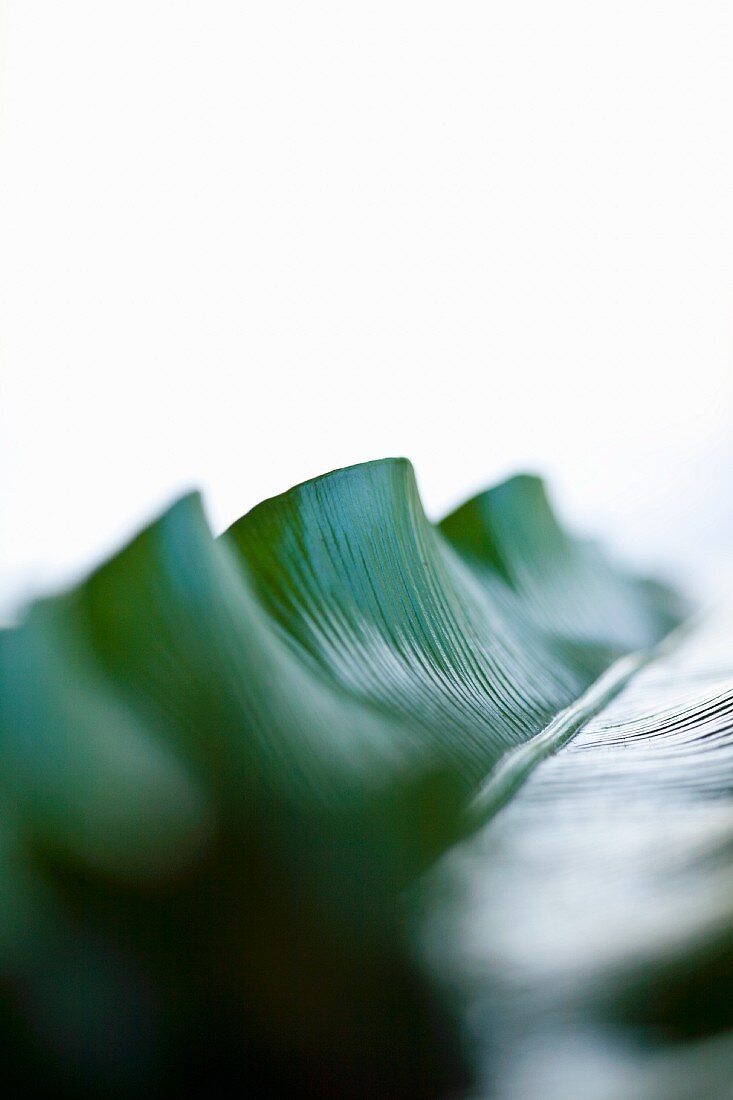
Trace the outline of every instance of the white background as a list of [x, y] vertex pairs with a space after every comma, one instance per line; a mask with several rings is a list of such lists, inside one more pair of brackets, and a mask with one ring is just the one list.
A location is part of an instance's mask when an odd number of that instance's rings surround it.
[[5, 607], [80, 573], [185, 487], [201, 486], [217, 531], [262, 498], [334, 467], [390, 453], [412, 457], [430, 515], [437, 515], [486, 483], [517, 468], [540, 469], [575, 526], [601, 534], [626, 558], [709, 581], [733, 548], [731, 398], [733, 347], [733, 9], [729, 2], [485, 2], [291, 3], [212, 0], [6, 0], [3, 13], [2, 200], [1, 604]]

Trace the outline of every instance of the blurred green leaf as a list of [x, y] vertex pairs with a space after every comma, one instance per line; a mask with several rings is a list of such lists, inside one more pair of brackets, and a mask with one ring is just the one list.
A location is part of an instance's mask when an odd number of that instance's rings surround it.
[[[625, 1007], [634, 988], [675, 990], [675, 952], [656, 960], [640, 942], [633, 967], [616, 959], [588, 975], [581, 999], [550, 997], [528, 913], [542, 910], [546, 939], [557, 924], [557, 908], [537, 894], [569, 881], [563, 829], [603, 839], [621, 866], [632, 865], [613, 798], [624, 775], [636, 804], [654, 806], [661, 790], [708, 798], [696, 784], [704, 744], [725, 744], [725, 677], [674, 665], [693, 703], [671, 704], [654, 678], [679, 651], [674, 639], [654, 649], [680, 615], [678, 598], [661, 586], [622, 575], [596, 548], [564, 533], [537, 478], [516, 477], [463, 506], [436, 527], [426, 519], [409, 462], [390, 459], [334, 472], [257, 506], [219, 539], [212, 539], [197, 495], [186, 496], [74, 590], [36, 604], [19, 625], [0, 634], [0, 782], [5, 824], [0, 849], [0, 957], [6, 1081], [15, 1094], [176, 1096], [228, 1089], [235, 1095], [436, 1096], [465, 1092], [473, 1074], [501, 1095], [529, 1064], [532, 1044], [575, 1034], [564, 1015], [589, 1009], [598, 1037], [619, 1029], [672, 1027], [671, 994], [646, 1020]], [[589, 894], [595, 880], [573, 865], [571, 905], [604, 905]], [[524, 1004], [505, 968], [532, 994], [533, 1026], [512, 1025]], [[561, 943], [554, 953], [553, 988], [574, 986]], [[620, 748], [642, 742], [654, 759], [635, 772]], [[521, 929], [529, 971], [499, 948]], [[492, 943], [482, 954], [467, 923], [476, 909]], [[651, 892], [659, 870], [651, 859], [633, 882]], [[538, 867], [527, 863], [524, 844], [548, 850]], [[581, 751], [601, 722], [598, 748]], [[466, 1021], [481, 1019], [481, 1036], [472, 1038]], [[617, 842], [604, 834], [604, 822], [620, 830]]]

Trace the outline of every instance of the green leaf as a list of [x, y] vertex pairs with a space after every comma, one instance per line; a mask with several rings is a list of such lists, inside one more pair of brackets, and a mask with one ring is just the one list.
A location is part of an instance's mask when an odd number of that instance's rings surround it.
[[[0, 635], [0, 784], [7, 823], [0, 872], [14, 903], [0, 908], [0, 946], [10, 1079], [52, 1092], [178, 1095], [233, 1078], [242, 1094], [440, 1096], [465, 1091], [472, 1074], [508, 1096], [546, 1050], [547, 1090], [568, 1043], [591, 1034], [593, 1052], [645, 1028], [648, 1037], [636, 1059], [599, 1058], [598, 1087], [629, 1071], [640, 1096], [648, 1086], [658, 1033], [705, 1036], [713, 1025], [686, 1028], [687, 1010], [677, 974], [705, 975], [711, 907], [703, 896], [695, 929], [685, 923], [687, 889], [706, 889], [711, 872], [694, 843], [721, 859], [706, 829], [712, 797], [728, 812], [724, 765], [729, 684], [721, 650], [663, 638], [680, 613], [678, 599], [661, 586], [622, 575], [595, 548], [564, 533], [537, 478], [517, 477], [464, 505], [436, 527], [426, 519], [409, 462], [390, 459], [334, 472], [257, 506], [218, 540], [212, 539], [197, 495], [183, 498], [74, 590], [37, 604], [19, 626]], [[671, 873], [660, 853], [671, 835], [689, 863]], [[728, 817], [716, 816], [715, 843], [728, 844]], [[618, 890], [599, 887], [606, 864]], [[729, 1026], [722, 998], [714, 1024]], [[665, 939], [670, 923], [680, 936], [676, 948]], [[611, 950], [621, 937], [630, 957]]]
[[[558, 710], [575, 699], [593, 677], [584, 657], [565, 644], [564, 623], [552, 627], [535, 615], [533, 594], [516, 596], [490, 558], [479, 569], [467, 563], [425, 518], [410, 464], [403, 460], [386, 460], [343, 470], [305, 484], [261, 504], [231, 528], [227, 536], [242, 554], [261, 600], [304, 659], [321, 670], [329, 681], [382, 713], [409, 722], [424, 751], [449, 764], [470, 783], [480, 780], [502, 753], [540, 731]], [[632, 621], [635, 646], [659, 637], [660, 625], [639, 599]], [[546, 578], [537, 577], [536, 590], [551, 594], [569, 566], [561, 551], [549, 559]], [[586, 574], [628, 596], [623, 580], [588, 560]], [[596, 592], [586, 595], [581, 585], [574, 594], [579, 616], [592, 620]], [[450, 523], [447, 533], [460, 548]]]
[[473, 498], [442, 521], [439, 528], [455, 548], [488, 584], [497, 573], [518, 596], [530, 616], [542, 630], [575, 644], [579, 652], [596, 649], [617, 655], [650, 646], [659, 636], [660, 626], [671, 628], [677, 618], [674, 594], [656, 590], [638, 579], [626, 577], [610, 565], [598, 545], [572, 537], [560, 525], [551, 508], [541, 479], [521, 474]]

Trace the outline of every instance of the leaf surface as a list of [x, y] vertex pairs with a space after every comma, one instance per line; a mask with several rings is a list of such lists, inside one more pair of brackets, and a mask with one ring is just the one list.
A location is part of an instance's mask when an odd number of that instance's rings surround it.
[[[564, 533], [537, 478], [517, 477], [469, 502], [435, 527], [425, 516], [409, 462], [390, 459], [334, 472], [259, 505], [219, 539], [212, 539], [197, 495], [183, 498], [74, 590], [35, 605], [22, 623], [0, 636], [0, 750], [6, 826], [0, 873], [18, 904], [0, 913], [7, 1010], [20, 1029], [8, 1071], [107, 1090], [172, 1095], [225, 1071], [246, 1091], [362, 1095], [438, 1096], [466, 1090], [470, 1073], [509, 1097], [539, 1049], [576, 1034], [568, 1020], [582, 1015], [596, 1045], [634, 1029], [684, 1031], [685, 1002], [674, 974], [705, 971], [707, 899], [688, 922], [685, 875], [670, 872], [658, 851], [669, 835], [717, 854], [726, 843], [728, 672], [720, 631], [661, 643], [680, 611], [673, 593], [615, 570], [597, 548]], [[669, 974], [650, 948], [670, 908], [680, 950], [656, 948]], [[634, 1087], [646, 1088], [651, 1076], [642, 1057], [633, 1064]], [[89, 976], [81, 1003], [67, 977], [74, 968]], [[626, 928], [627, 953], [614, 950], [614, 915]], [[607, 863], [618, 891], [598, 887], [598, 863]], [[629, 1061], [610, 1059], [599, 1083], [627, 1070]], [[481, 1023], [466, 1067], [467, 1020]], [[689, 876], [691, 888], [710, 881], [704, 860]], [[647, 990], [648, 1017], [634, 1010], [636, 988]], [[99, 1042], [99, 1022], [126, 1042]], [[636, 914], [647, 936], [627, 932]]]

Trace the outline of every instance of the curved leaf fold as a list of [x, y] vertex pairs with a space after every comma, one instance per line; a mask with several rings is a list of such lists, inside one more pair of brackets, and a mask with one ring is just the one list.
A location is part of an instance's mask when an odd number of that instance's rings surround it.
[[[511, 920], [510, 905], [532, 907], [531, 873], [522, 862], [522, 843], [551, 845], [563, 875], [560, 823], [583, 802], [574, 791], [588, 775], [601, 791], [644, 788], [641, 742], [672, 786], [687, 756], [699, 787], [716, 783], [698, 761], [697, 736], [720, 741], [728, 680], [698, 680], [695, 705], [678, 700], [640, 714], [635, 677], [609, 673], [612, 691], [592, 685], [617, 656], [657, 644], [678, 614], [671, 595], [612, 569], [600, 552], [564, 533], [537, 478], [517, 477], [469, 502], [437, 526], [426, 519], [409, 462], [390, 459], [336, 471], [258, 505], [219, 539], [212, 539], [197, 495], [184, 497], [75, 589], [34, 606], [24, 621], [0, 637], [0, 789], [7, 822], [0, 871], [19, 905], [0, 913], [0, 961], [15, 1038], [7, 1073], [53, 1089], [100, 1089], [115, 1094], [182, 1095], [202, 1082], [234, 1075], [240, 1092], [339, 1095], [441, 1096], [465, 1085], [458, 1041], [418, 955], [416, 930], [428, 883], [444, 873], [442, 856], [465, 835], [476, 793], [513, 768], [523, 782], [543, 756], [583, 727], [567, 750], [543, 764], [505, 812], [446, 857], [454, 874], [469, 845], [478, 845], [481, 883], [501, 876], [483, 850], [516, 842], [515, 870], [491, 921]], [[495, 1038], [499, 955], [479, 959], [490, 980], [488, 1033]], [[89, 975], [88, 1010], [79, 1006], [67, 976], [74, 966]], [[653, 661], [637, 680], [653, 694], [660, 663]], [[600, 800], [590, 815], [595, 830], [610, 810]], [[98, 1018], [123, 1044], [99, 1042]], [[610, 757], [615, 739], [637, 755]], [[553, 806], [543, 838], [539, 804]], [[615, 691], [609, 711], [585, 721]], [[451, 894], [471, 913], [460, 883]], [[518, 1051], [527, 1038], [505, 1029]]]

